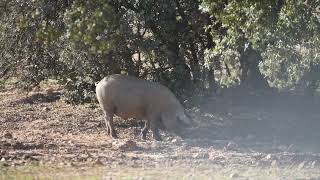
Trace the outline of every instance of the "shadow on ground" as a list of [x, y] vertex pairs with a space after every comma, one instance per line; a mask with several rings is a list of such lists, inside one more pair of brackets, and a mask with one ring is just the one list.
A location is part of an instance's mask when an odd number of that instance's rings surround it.
[[44, 93], [38, 92], [40, 93], [35, 93], [30, 96], [26, 97], [22, 99], [17, 100], [16, 103], [32, 104], [37, 103], [47, 103], [54, 102], [60, 99], [61, 93], [59, 92], [54, 92], [47, 94], [48, 93]]
[[239, 96], [231, 99], [217, 98], [212, 101], [204, 103], [198, 110], [198, 112], [190, 112], [195, 120], [198, 122], [198, 126], [191, 129], [189, 133], [189, 138], [233, 141], [256, 143], [265, 142], [270, 144], [274, 144], [299, 147], [300, 150], [320, 152], [320, 144], [318, 143], [320, 138], [320, 112], [317, 104], [304, 96], [299, 96], [291, 94], [274, 94], [272, 95], [259, 96], [253, 95]]

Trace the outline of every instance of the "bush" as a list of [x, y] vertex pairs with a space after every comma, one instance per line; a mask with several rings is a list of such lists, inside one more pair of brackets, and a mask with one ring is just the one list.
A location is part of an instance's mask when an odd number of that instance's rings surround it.
[[65, 88], [62, 94], [63, 98], [67, 103], [78, 104], [88, 103], [93, 102], [96, 100], [95, 95], [95, 85], [93, 81], [91, 80], [79, 78], [77, 79], [70, 80], [66, 83]]

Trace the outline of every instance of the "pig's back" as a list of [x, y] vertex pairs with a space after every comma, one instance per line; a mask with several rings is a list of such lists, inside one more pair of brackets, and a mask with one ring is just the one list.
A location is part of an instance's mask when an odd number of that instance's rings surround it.
[[150, 82], [145, 80], [130, 76], [124, 75], [116, 74], [105, 77], [97, 86], [97, 96], [100, 104], [102, 104], [103, 108], [113, 112], [117, 115], [125, 119], [130, 118], [144, 118], [149, 113], [155, 113], [160, 112], [169, 107], [169, 104], [175, 103], [176, 100], [173, 94], [165, 87], [157, 83]]

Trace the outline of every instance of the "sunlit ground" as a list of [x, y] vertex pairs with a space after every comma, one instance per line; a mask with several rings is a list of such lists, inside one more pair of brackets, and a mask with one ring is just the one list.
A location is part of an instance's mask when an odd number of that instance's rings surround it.
[[65, 167], [33, 166], [28, 166], [4, 168], [1, 169], [0, 178], [2, 180], [20, 179], [27, 180], [31, 180], [35, 179], [39, 180], [50, 179], [68, 179], [72, 180], [85, 179], [93, 180], [116, 179], [320, 179], [320, 169], [305, 169], [297, 167], [284, 167], [280, 168], [276, 167], [256, 168], [252, 167], [230, 167], [214, 166], [210, 167], [186, 168], [185, 169], [182, 164], [180, 167], [158, 168], [118, 168], [114, 169], [100, 166], [96, 167], [80, 167], [76, 168], [72, 167]]

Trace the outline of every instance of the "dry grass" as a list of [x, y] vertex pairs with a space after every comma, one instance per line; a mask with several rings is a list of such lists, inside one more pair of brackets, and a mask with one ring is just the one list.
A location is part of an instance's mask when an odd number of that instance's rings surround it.
[[[111, 179], [238, 179], [320, 179], [320, 154], [316, 151], [304, 151], [295, 144], [284, 144], [259, 140], [255, 134], [247, 137], [229, 136], [235, 132], [222, 128], [222, 124], [227, 122], [231, 124], [242, 125], [233, 122], [229, 112], [226, 116], [212, 112], [213, 116], [210, 120], [208, 115], [196, 113], [192, 114], [199, 124], [198, 126], [190, 131], [191, 138], [183, 140], [176, 137], [163, 133], [164, 141], [156, 142], [150, 139], [146, 141], [141, 141], [139, 136], [141, 123], [132, 120], [125, 122], [117, 118], [116, 123], [120, 138], [112, 139], [107, 136], [105, 130], [100, 109], [94, 104], [80, 105], [76, 106], [67, 104], [60, 99], [60, 86], [50, 86], [51, 90], [45, 90], [49, 87], [42, 87], [28, 94], [19, 90], [7, 88], [0, 90], [0, 180], [15, 179]], [[245, 119], [244, 115], [256, 120], [258, 115], [265, 119], [269, 117], [255, 111], [244, 112], [244, 107], [235, 117]], [[220, 125], [212, 128], [209, 123]], [[224, 120], [227, 116], [231, 119]], [[261, 129], [268, 127], [262, 126]]]

